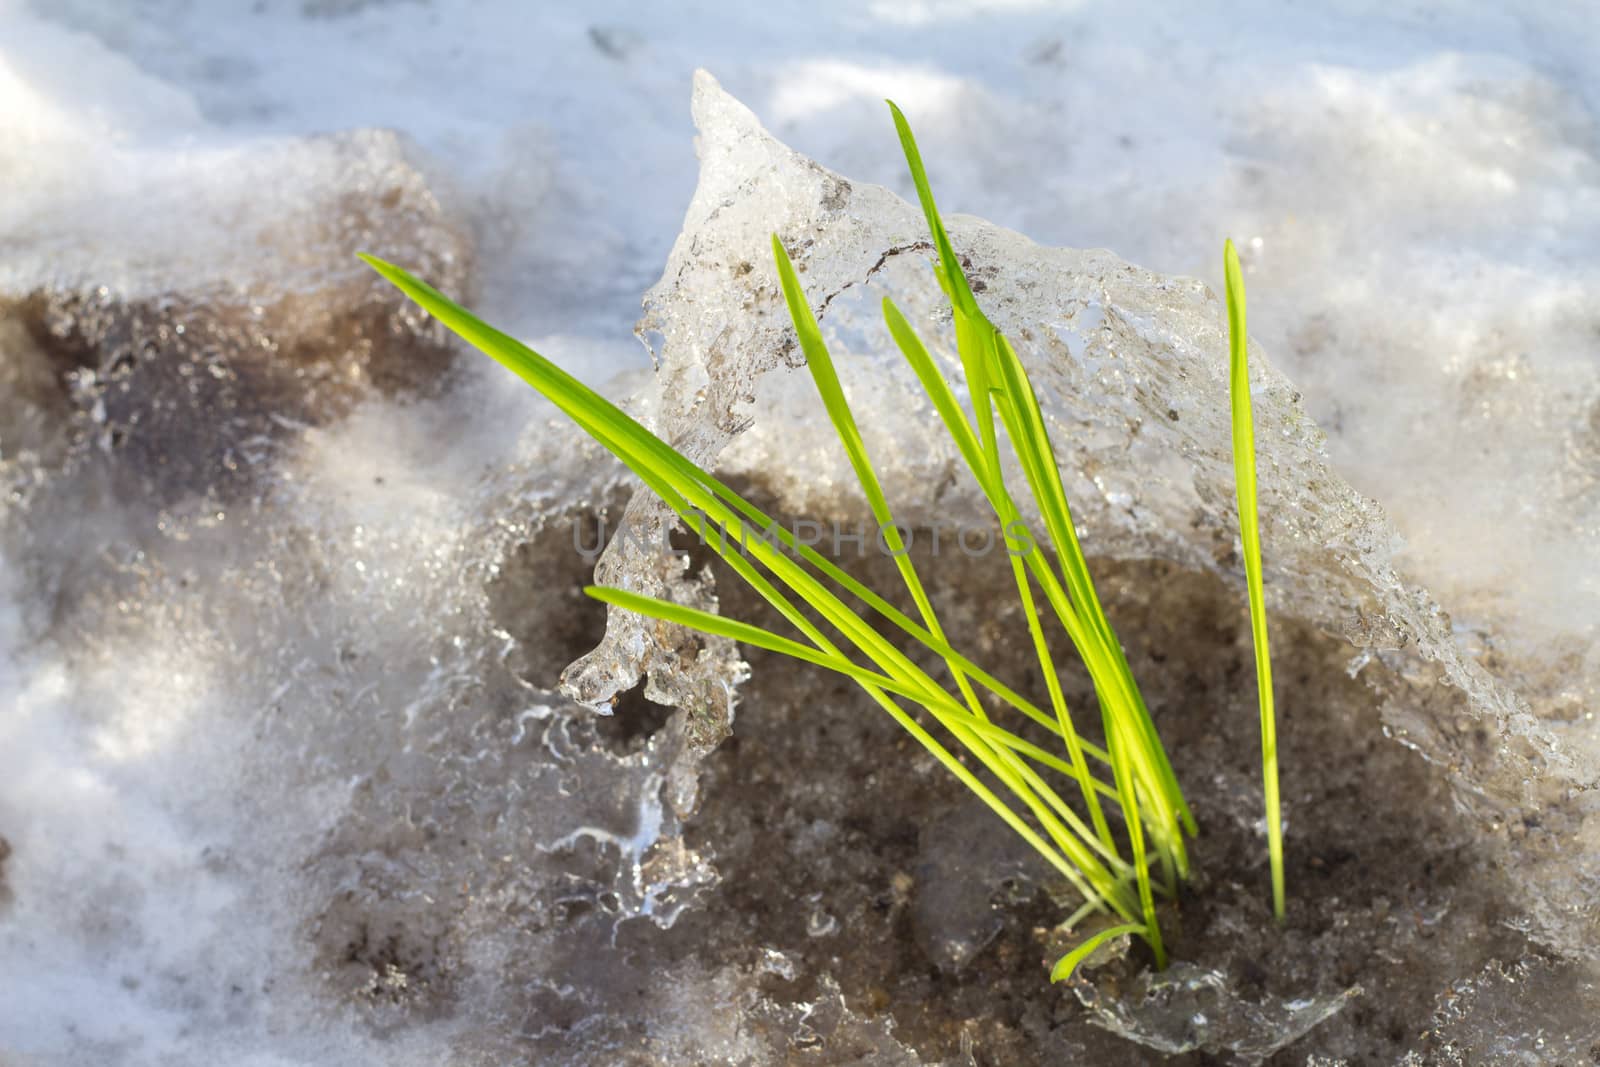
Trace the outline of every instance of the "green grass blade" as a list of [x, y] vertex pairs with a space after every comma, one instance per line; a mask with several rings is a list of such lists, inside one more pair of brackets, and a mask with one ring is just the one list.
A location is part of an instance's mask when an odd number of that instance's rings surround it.
[[[931, 634], [943, 641], [942, 629], [898, 533], [814, 315], [804, 297], [796, 272], [777, 235], [772, 236], [772, 247], [780, 281], [803, 352], [833, 424], [894, 557], [902, 578]], [[1119, 863], [1113, 839], [1104, 820], [1081, 752], [1073, 751], [1081, 774], [1080, 786], [1095, 818], [1095, 833], [1089, 834], [1077, 817], [1025, 762], [1006, 748], [990, 748], [982, 734], [970, 730], [970, 724], [947, 724], [975, 754], [979, 754], [994, 773], [1031, 807], [1057, 843], [1070, 856], [1084, 839], [1113, 863]], [[951, 661], [950, 668], [966, 705], [975, 719], [986, 718], [965, 674]], [[1048, 676], [1055, 699], [1060, 706], [1059, 683], [1052, 671]], [[1043, 808], [1034, 805], [1033, 800], [1043, 801]], [[1063, 718], [1063, 729], [1072, 729]], [[1045, 648], [1041, 637], [1036, 646]]]
[[[974, 731], [987, 739], [1004, 746], [1033, 761], [1067, 776], [1076, 776], [1078, 768], [1044, 749], [992, 723], [985, 722], [972, 725]], [[1097, 792], [1114, 800], [1119, 798], [1115, 788], [1099, 779], [1090, 777], [1092, 788]]]
[[890, 298], [885, 297], [882, 303], [883, 314], [892, 337], [913, 369], [940, 418], [975, 477], [982, 477], [986, 469], [979, 442], [957, 399], [927, 350], [909, 322]]
[[1068, 710], [1059, 679], [1018, 550], [1034, 551], [1030, 537], [1027, 545], [1013, 544], [1010, 536], [1019, 521], [1017, 510], [998, 476], [998, 466], [990, 462], [971, 429], [952, 391], [914, 330], [891, 300], [884, 298], [883, 311], [887, 325], [983, 491], [1008, 537], [1008, 558], [1035, 654], [1056, 716], [1059, 736], [1063, 739], [1098, 837], [1109, 848], [1115, 849], [1114, 839], [1090, 780], [1082, 744]]
[[971, 399], [982, 453], [988, 459], [989, 479], [998, 481], [1000, 475], [1000, 462], [989, 393], [993, 376], [992, 368], [994, 360], [993, 327], [979, 308], [938, 210], [920, 153], [908, 121], [893, 101], [887, 101], [914, 186], [935, 246], [941, 287], [952, 304], [959, 351]]
[[[723, 502], [731, 503], [741, 515], [755, 519], [759, 532], [774, 527], [771, 520], [604, 399], [519, 342], [485, 324], [435, 290], [400, 269], [368, 256], [362, 258], [455, 332], [521, 376], [633, 469], [635, 473], [688, 521], [702, 508], [744, 543], [744, 530]], [[853, 579], [779, 528], [779, 539], [868, 600], [908, 632], [962, 663], [967, 672], [1015, 704], [1023, 701]], [[809, 601], [819, 605], [832, 622], [840, 622], [842, 629], [875, 644], [878, 651], [888, 648], [887, 643], [789, 561], [758, 540], [753, 545], [765, 564], [776, 566], [788, 582], [799, 582]], [[1035, 721], [1050, 722], [1042, 712], [1030, 708]], [[910, 662], [894, 652], [901, 665]]]
[[[812, 377], [865, 496], [882, 538], [925, 625], [933, 636], [943, 640], [945, 635], [910, 556], [877, 477], [819, 327], [804, 294], [790, 258], [776, 233], [771, 238], [773, 254], [785, 299]], [[978, 718], [986, 717], [968, 679], [955, 663], [948, 664], [967, 705]]]
[[[1120, 729], [1133, 732], [1134, 761], [1150, 793], [1161, 799], [1158, 809], [1160, 851], [1184, 873], [1187, 869], [1186, 853], [1172, 811], [1192, 833], [1195, 824], [1121, 651], [1095, 595], [1070, 516], [1037, 401], [1010, 346], [979, 309], [941, 219], [915, 139], [902, 112], [890, 102], [891, 111], [924, 214], [938, 252], [941, 285], [953, 305], [958, 345], [973, 402], [984, 470], [974, 472], [1005, 524], [1016, 508], [1002, 485], [993, 413], [995, 397], [1054, 544], [1076, 603], [1087, 613], [1089, 641], [1075, 635], [1073, 641], [1096, 677], [1109, 739]], [[1066, 598], [1051, 598], [1052, 607], [1070, 631], [1075, 629]], [[1095, 670], [1092, 661], [1109, 661], [1110, 673]], [[956, 421], [940, 412], [947, 426], [960, 437]], [[1031, 598], [1019, 578], [1019, 592], [1025, 603]]]
[[[731, 566], [805, 633], [821, 651], [821, 655], [802, 651], [805, 647], [746, 624], [732, 623], [710, 614], [631, 593], [623, 593], [629, 608], [782, 652], [853, 677], [880, 705], [889, 706], [879, 689], [905, 696], [922, 706], [1031, 810], [1065, 856], [1094, 888], [1092, 892], [1075, 881], [1092, 905], [1106, 900], [1126, 917], [1137, 904], [1123, 897], [1120, 876], [1105, 869], [1085, 848], [1098, 852], [1119, 872], [1126, 868], [1114, 852], [1098, 842], [1046, 784], [1010, 754], [1011, 746], [997, 747], [989, 742], [998, 738], [983, 728], [990, 726], [977, 711], [959, 704], [910, 663], [889, 666], [899, 671], [895, 677], [874, 675], [845, 660], [833, 644], [765, 581], [737, 551], [720, 553]], [[598, 590], [590, 594], [605, 599], [617, 596], [612, 591]]]
[[[629, 591], [590, 586], [585, 592], [596, 598], [643, 614], [749, 643], [851, 676], [931, 753], [952, 770], [960, 766], [949, 753], [886, 696], [886, 691], [902, 694], [924, 707], [1029, 808], [1054, 840], [1056, 849], [1046, 844], [1010, 808], [962, 767], [956, 776], [1073, 883], [1093, 909], [1110, 903], [1126, 918], [1133, 904], [1121, 892], [1121, 878], [1101, 866], [1051, 814], [1049, 808], [1064, 809], [1058, 799], [1034, 777], [1024, 782], [1009, 763], [980, 741], [970, 727], [987, 726], [913, 668], [905, 678], [876, 675], [846, 660], [823, 635], [780, 597], [735, 550], [721, 555], [817, 643], [818, 651], [760, 628]], [[1081, 828], [1078, 833], [1091, 848], [1096, 844]]]
[[[866, 497], [875, 520], [883, 527], [904, 578], [925, 621], [929, 620], [932, 610], [922, 586], [903, 551], [904, 546], [893, 524], [893, 516], [873, 467], [817, 322], [805, 298], [792, 263], [778, 236], [774, 234], [771, 239], [773, 254], [785, 299], [808, 367], [832, 423]], [[936, 628], [929, 622], [930, 631]]]
[[[1158, 963], [1165, 958], [1153, 909], [1152, 886], [1144, 849], [1141, 795], [1153, 804], [1149, 810], [1157, 848], [1165, 869], [1183, 874], [1188, 870], [1182, 830], [1194, 831], [1194, 821], [1122, 651], [1096, 595], [1071, 518], [1059, 470], [1037, 399], [1014, 351], [978, 307], [938, 211], [916, 143], [904, 115], [891, 103], [891, 112], [938, 255], [941, 285], [953, 307], [958, 347], [973, 404], [982, 469], [974, 472], [1003, 523], [1016, 509], [1002, 482], [995, 418], [997, 410], [1044, 521], [1071, 596], [1061, 590], [1037, 553], [1029, 553], [1027, 564], [1091, 674], [1100, 704], [1114, 776], [1137, 867], [1141, 907]], [[941, 410], [941, 416], [971, 463], [961, 424]], [[1026, 608], [1032, 604], [1027, 580], [1017, 568], [1018, 592]], [[891, 330], [916, 366], [916, 348], [900, 338], [891, 317]], [[938, 406], [939, 389], [919, 367], [919, 373]], [[1063, 721], [1061, 734], [1070, 739], [1071, 727]]]
[[[868, 689], [869, 693], [889, 714], [948, 770], [973, 792], [1019, 835], [1070, 881], [1086, 899], [1092, 902], [1106, 895], [1101, 890], [1088, 884], [1080, 867], [1058, 853], [1010, 808], [1001, 801], [968, 769], [901, 708], [880, 691]], [[1109, 887], [1114, 899], [1120, 883], [1113, 882]], [[1118, 907], [1119, 913], [1126, 914], [1126, 905]]]
[[1230, 339], [1230, 388], [1233, 447], [1241, 541], [1246, 573], [1259, 700], [1264, 789], [1274, 914], [1280, 922], [1285, 918], [1286, 903], [1275, 711], [1260, 549], [1254, 429], [1248, 370], [1245, 292], [1236, 249], [1229, 239], [1224, 250], [1226, 293]]
[[[915, 700], [925, 700], [925, 690], [859, 665], [838, 654], [826, 652], [754, 625], [657, 598], [614, 587], [587, 586], [585, 594], [603, 603], [800, 660], [851, 678], [864, 686], [872, 686], [893, 694]], [[1065, 775], [1075, 774], [1075, 768], [1047, 751], [988, 721], [975, 719], [969, 726], [979, 735]], [[1091, 779], [1095, 790], [1114, 799], [1118, 795], [1113, 787], [1098, 779]], [[966, 710], [951, 700], [946, 707], [958, 713]], [[1105, 753], [1095, 750], [1104, 761]]]
[[963, 273], [936, 206], [920, 153], [909, 125], [903, 113], [892, 101], [886, 101], [890, 109], [914, 185], [934, 242], [941, 269], [945, 279], [946, 291], [957, 310], [971, 318], [982, 318], [971, 289]]
[[[1002, 386], [1000, 413], [1043, 517], [1071, 591], [1071, 600], [1057, 599], [1051, 602], [1094, 676], [1108, 721], [1108, 741], [1113, 730], [1129, 732], [1136, 770], [1168, 809], [1187, 814], [1187, 806], [1117, 640], [1103, 612], [1077, 538], [1054, 453], [1037, 399], [1014, 351], [1004, 337], [997, 335]], [[1182, 839], [1167, 813], [1156, 813], [1164, 826], [1162, 847], [1172, 849], [1183, 866]]]
[[757, 626], [698, 609], [616, 587], [590, 585], [583, 590], [586, 595], [600, 602], [716, 636], [723, 637], [807, 662], [904, 695], [916, 696], [920, 690], [890, 677], [862, 668], [840, 655], [831, 654]]
[[1118, 937], [1132, 934], [1145, 935], [1146, 927], [1136, 923], [1118, 925], [1100, 931], [1086, 939], [1058, 961], [1051, 970], [1050, 979], [1052, 983], [1068, 979], [1083, 961], [1103, 944]]

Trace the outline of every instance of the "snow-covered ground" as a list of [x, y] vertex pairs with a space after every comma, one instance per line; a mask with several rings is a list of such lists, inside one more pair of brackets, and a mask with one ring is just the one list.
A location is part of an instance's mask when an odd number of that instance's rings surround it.
[[[1220, 238], [1231, 234], [1247, 248], [1255, 335], [1302, 387], [1344, 470], [1393, 512], [1434, 586], [1468, 589], [1486, 617], [1537, 641], [1600, 617], [1600, 568], [1590, 567], [1600, 533], [1595, 461], [1600, 234], [1599, 9], [1593, 4], [1176, 4], [875, 2], [763, 5], [306, 0], [300, 3], [56, 0], [5, 5], [7, 217], [12, 228], [87, 207], [95, 226], [182, 239], [174, 204], [132, 220], [116, 201], [97, 210], [95, 190], [126, 190], [170, 167], [276, 138], [372, 126], [404, 130], [467, 198], [480, 234], [482, 311], [591, 374], [645, 363], [628, 330], [675, 234], [696, 173], [687, 108], [690, 71], [704, 66], [790, 145], [853, 177], [909, 191], [881, 101], [891, 96], [913, 115], [945, 203], [1056, 245], [1107, 248], [1150, 269], [1220, 281]], [[1493, 383], [1494, 399], [1473, 397], [1473, 382]]]
[[[910, 192], [883, 97], [911, 115], [944, 209], [987, 217], [1045, 244], [1107, 248], [1145, 268], [1220, 283], [1222, 238], [1239, 241], [1249, 275], [1252, 332], [1328, 434], [1330, 458], [1352, 483], [1384, 506], [1410, 546], [1401, 562], [1450, 609], [1463, 642], [1522, 688], [1577, 752], [1600, 753], [1600, 228], [1600, 6], [1593, 4], [1250, 3], [1238, 4], [906, 0], [807, 4], [529, 3], [512, 0], [0, 0], [0, 300], [82, 284], [144, 298], [268, 277], [285, 290], [319, 285], [296, 256], [302, 238], [263, 232], [295, 216], [301, 187], [364, 192], [368, 178], [313, 135], [385, 127], [405, 140], [379, 144], [439, 195], [446, 227], [461, 222], [480, 311], [593, 382], [649, 368], [631, 328], [682, 224], [698, 171], [688, 110], [692, 70], [706, 67], [783, 141], [851, 178]], [[238, 702], [214, 662], [153, 646], [80, 677], [41, 637], [58, 607], [23, 563], [0, 554], [0, 840], [0, 1020], [0, 1061], [24, 1063], [159, 1062], [194, 1036], [266, 1017], [172, 981], [227, 982], [252, 968], [186, 922], [249, 922], [234, 909], [249, 859], [207, 851], [253, 816], [290, 847], [324, 799], [308, 795], [300, 812], [195, 811], [232, 802], [224, 753], [250, 733], [239, 721], [205, 725]], [[308, 507], [339, 512], [370, 474], [400, 485], [432, 517], [491, 454], [497, 418], [508, 436], [538, 408], [487, 370], [470, 381], [485, 416], [441, 456], [375, 417], [326, 432], [300, 470]], [[324, 1019], [286, 1035], [281, 1013], [242, 1046], [200, 1045], [234, 1063], [360, 1062], [360, 1039], [318, 1051]], [[418, 536], [446, 582], [451, 559], [474, 559], [463, 530], [442, 519]], [[108, 527], [73, 534], [97, 554], [121, 536]], [[241, 950], [293, 954], [271, 931]], [[117, 712], [68, 714], [100, 700]], [[0, 463], [17, 451], [0, 428]]]

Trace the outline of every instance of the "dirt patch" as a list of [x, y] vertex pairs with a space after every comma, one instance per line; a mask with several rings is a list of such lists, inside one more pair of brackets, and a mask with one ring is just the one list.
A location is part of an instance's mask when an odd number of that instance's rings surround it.
[[[1247, 614], [1240, 590], [1166, 564], [1093, 561], [1091, 565], [1201, 827], [1192, 882], [1162, 914], [1173, 957], [1218, 975], [1242, 1004], [1361, 990], [1343, 1009], [1270, 1062], [1299, 1063], [1311, 1052], [1389, 1063], [1413, 1046], [1442, 989], [1492, 960], [1526, 954], [1527, 941], [1509, 928], [1508, 885], [1482, 858], [1439, 773], [1383, 733], [1374, 691], [1352, 670], [1350, 646], [1285, 619], [1274, 619], [1284, 800], [1288, 823], [1289, 921], [1281, 930], [1271, 921], [1261, 807], [1259, 754]], [[1067, 897], [1038, 860], [849, 681], [747, 648], [753, 671], [734, 734], [705, 764], [702, 808], [686, 829], [689, 846], [710, 855], [722, 878], [702, 906], [663, 934], [629, 928], [709, 964], [740, 960], [757, 970], [765, 954], [776, 952], [791, 965], [763, 985], [774, 999], [803, 1002], [836, 982], [850, 1010], [891, 1021], [893, 1034], [929, 1062], [970, 1053], [978, 1064], [1086, 1062], [1217, 1062], [1206, 1051], [1170, 1058], [1096, 1028], [1075, 992], [1045, 981]], [[950, 630], [1028, 693], [1043, 693], [1016, 607], [974, 585], [935, 581], [935, 597]], [[1151, 963], [1138, 948], [1080, 988], [1083, 999], [1105, 1003], [1131, 990]], [[753, 595], [729, 581], [720, 588], [724, 613], [781, 626]], [[1182, 1025], [1153, 1004], [1134, 1015], [1148, 1037], [1183, 1041]], [[771, 1050], [775, 1060], [843, 1064], [823, 1045]], [[1093, 693], [1075, 665], [1065, 670], [1069, 707], [1093, 709]], [[881, 590], [897, 584], [888, 561], [866, 561], [855, 570]], [[1076, 664], [1063, 641], [1057, 664]]]

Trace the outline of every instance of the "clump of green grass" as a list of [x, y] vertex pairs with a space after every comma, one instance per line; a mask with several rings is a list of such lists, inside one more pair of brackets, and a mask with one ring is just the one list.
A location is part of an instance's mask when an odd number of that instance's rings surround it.
[[[980, 667], [951, 643], [903, 541], [798, 276], [778, 236], [771, 238], [776, 273], [814, 383], [897, 567], [914, 616], [863, 584], [599, 395], [529, 348], [485, 323], [403, 270], [369, 256], [365, 261], [452, 330], [520, 376], [629, 467], [708, 546], [792, 626], [798, 638], [619, 588], [589, 587], [588, 594], [605, 603], [774, 652], [847, 676], [1075, 888], [1085, 902], [1067, 925], [1098, 912], [1109, 923], [1065, 955], [1050, 972], [1052, 980], [1065, 979], [1096, 947], [1117, 936], [1134, 935], [1148, 943], [1158, 968], [1166, 958], [1155, 900], [1173, 897], [1190, 868], [1184, 839], [1197, 828], [1120, 645], [1102, 607], [1079, 543], [1043, 413], [1014, 347], [980, 309], [939, 215], [915, 140], [901, 111], [889, 104], [937, 254], [937, 276], [950, 303], [969, 413], [903, 314], [886, 298], [882, 308], [886, 327], [926, 392], [1004, 534], [1011, 580], [1046, 688], [1046, 709]], [[1104, 747], [1086, 740], [1066, 702], [1046, 633], [1047, 623], [1065, 631], [1094, 687]], [[869, 621], [874, 616], [943, 661], [937, 677], [924, 670]], [[1253, 464], [1246, 561], [1253, 559], [1252, 608], [1259, 600], [1259, 553], [1254, 534]], [[1022, 486], [1008, 485], [1003, 457], [1008, 450], [1022, 474]], [[1242, 298], [1235, 342], [1235, 376], [1242, 375]], [[1242, 402], [1248, 442], [1248, 390], [1233, 397], [1236, 428]], [[1021, 501], [1028, 500], [1043, 529], [1029, 525]], [[1258, 662], [1265, 662], [1265, 630], [1257, 627]]]

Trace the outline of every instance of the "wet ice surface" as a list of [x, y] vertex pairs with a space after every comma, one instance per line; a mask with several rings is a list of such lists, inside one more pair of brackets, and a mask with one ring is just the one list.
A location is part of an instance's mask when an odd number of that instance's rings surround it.
[[[1416, 406], [1384, 409], [1328, 366], [1364, 355], [1381, 281], [1326, 297], [1295, 278], [1292, 234], [1266, 194], [1251, 296], [1271, 343], [1258, 356], [1269, 582], [1274, 590], [1294, 916], [1282, 933], [1267, 918], [1248, 643], [1230, 520], [1218, 303], [1199, 286], [958, 220], [956, 239], [1047, 396], [1096, 573], [1202, 823], [1194, 885], [1166, 917], [1179, 966], [1157, 977], [1137, 952], [1086, 973], [1071, 991], [1044, 985], [1071, 902], [849, 686], [752, 653], [747, 682], [733, 650], [615, 620], [604, 652], [557, 678], [602, 638], [604, 614], [579, 596], [594, 529], [653, 519], [617, 470], [511, 382], [454, 350], [348, 261], [350, 245], [375, 247], [456, 293], [495, 288], [472, 263], [509, 261], [475, 204], [407, 137], [364, 130], [195, 152], [139, 133], [109, 158], [72, 100], [30, 89], [52, 63], [72, 68], [84, 44], [35, 26], [8, 58], [6, 92], [39, 126], [14, 154], [68, 162], [8, 198], [0, 332], [0, 644], [0, 1053], [23, 1062], [66, 1063], [1197, 1063], [1278, 1053], [1274, 1062], [1570, 1063], [1595, 1054], [1594, 819], [1584, 584], [1592, 483], [1581, 304], [1582, 259], [1509, 324], [1541, 342], [1534, 356], [1502, 359], [1489, 322], [1470, 368], [1402, 360], [1383, 383]], [[634, 406], [784, 513], [860, 520], [847, 475], [793, 360], [763, 249], [776, 228], [805, 268], [855, 399], [884, 419], [869, 439], [897, 506], [926, 532], [976, 511], [881, 335], [874, 305], [887, 292], [941, 337], [917, 214], [879, 189], [824, 172], [763, 135], [749, 112], [705, 82], [698, 91], [703, 180], [647, 316], [662, 369]], [[1438, 170], [1530, 197], [1509, 202], [1583, 238], [1587, 116], [1528, 70], [1468, 59], [1367, 84], [1313, 83], [1345, 102], [1344, 121], [1403, 141], [1442, 121], [1451, 145], [1482, 128], [1487, 145]], [[1562, 488], [1526, 537], [1478, 552], [1448, 524], [1475, 508], [1525, 509], [1491, 461], [1478, 488], [1453, 493], [1451, 455], [1484, 438], [1534, 457], [1535, 484]], [[945, 570], [933, 587], [969, 646], [1031, 686], [1014, 611], [995, 611], [979, 571]], [[180, 136], [249, 98], [248, 85], [208, 89], [207, 114], [101, 50], [91, 55], [134, 121]], [[1399, 577], [1385, 519], [1320, 459], [1320, 435], [1269, 363], [1290, 367], [1335, 431], [1332, 449], [1420, 540]], [[609, 573], [758, 619], [753, 597], [678, 560], [639, 558]], [[1375, 460], [1442, 395], [1454, 406], [1419, 487]], [[1503, 561], [1536, 606], [1578, 598], [1534, 640], [1521, 629], [1527, 606], [1484, 597], [1485, 558]], [[929, 159], [951, 159], [940, 140], [994, 102], [955, 85], [948, 119], [927, 124]], [[431, 5], [316, 4], [310, 18], [356, 20]], [[769, 102], [775, 119], [815, 139], [796, 89]], [[1280, 129], [1257, 127], [1264, 144], [1297, 143], [1293, 96]], [[523, 177], [545, 157], [523, 138], [505, 148]], [[977, 177], [1024, 202], [1038, 183], [989, 173]], [[640, 41], [608, 30], [595, 50], [637, 55]], [[1303, 295], [1313, 330], [1273, 325]], [[109, 10], [86, 20], [115, 44], [127, 28]], [[1131, 258], [1163, 261], [1170, 247], [1117, 240]], [[1467, 619], [1454, 624], [1432, 609], [1418, 578]], [[1453, 350], [1401, 315], [1418, 349]], [[1534, 147], [1502, 165], [1495, 135]], [[895, 583], [881, 561], [862, 562], [877, 585]], [[597, 717], [570, 697], [618, 703]]]
[[[905, 517], [923, 523], [977, 521], [982, 509], [955, 473], [955, 456], [873, 321], [878, 295], [886, 292], [933, 333], [940, 297], [928, 269], [918, 210], [876, 187], [852, 185], [770, 140], [749, 113], [703, 79], [697, 97], [706, 171], [663, 282], [647, 300], [646, 325], [662, 329], [665, 394], [688, 409], [687, 420], [701, 433], [725, 432], [752, 409], [756, 425], [729, 455], [729, 468], [764, 478], [788, 510], [814, 514], [834, 508], [851, 476], [825, 434], [810, 432], [803, 382], [780, 371], [792, 357], [770, 280], [737, 254], [769, 226], [787, 241], [817, 306], [826, 306], [858, 396], [872, 396], [879, 414], [866, 432]], [[1487, 822], [1522, 824], [1512, 846], [1522, 869], [1549, 862], [1552, 878], [1531, 878], [1526, 893], [1536, 932], [1559, 944], [1587, 946], [1596, 918], [1592, 896], [1571, 879], [1595, 877], [1571, 846], [1597, 828], [1589, 791], [1600, 771], [1569, 741], [1563, 708], [1532, 708], [1464, 651], [1430, 596], [1394, 571], [1395, 534], [1376, 504], [1353, 491], [1323, 458], [1323, 436], [1299, 405], [1299, 394], [1258, 355], [1262, 371], [1253, 385], [1261, 444], [1263, 534], [1275, 609], [1338, 634], [1376, 663], [1376, 688], [1405, 694], [1386, 701], [1385, 727], [1448, 772], [1461, 801]], [[951, 226], [990, 316], [1016, 343], [1046, 408], [1088, 550], [1129, 558], [1157, 558], [1238, 578], [1222, 321], [1218, 300], [1198, 283], [1149, 274], [1105, 254], [1046, 249], [992, 226], [955, 220]], [[675, 439], [685, 435], [668, 401], [665, 424]]]

